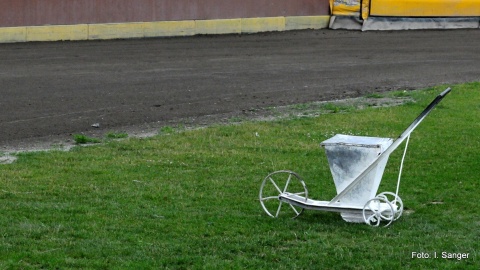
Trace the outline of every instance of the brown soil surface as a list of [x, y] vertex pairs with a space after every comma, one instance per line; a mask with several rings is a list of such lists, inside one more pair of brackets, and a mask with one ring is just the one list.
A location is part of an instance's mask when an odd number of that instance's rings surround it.
[[[72, 134], [81, 133], [91, 136], [98, 136], [107, 131], [125, 131], [134, 134], [153, 132], [162, 126], [179, 124], [200, 125], [234, 117], [254, 115], [269, 107], [362, 96], [368, 93], [400, 89], [416, 89], [435, 85], [480, 81], [480, 31], [475, 30], [368, 32], [333, 30], [309, 30], [245, 35], [197, 36], [193, 37], [100, 41], [0, 44], [0, 151], [25, 148], [33, 143], [58, 144], [71, 140]], [[99, 127], [91, 127], [98, 122]]]

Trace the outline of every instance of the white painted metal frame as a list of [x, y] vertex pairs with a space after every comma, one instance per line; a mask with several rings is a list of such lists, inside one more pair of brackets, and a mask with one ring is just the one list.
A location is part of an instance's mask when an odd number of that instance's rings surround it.
[[[262, 207], [267, 214], [272, 217], [279, 217], [283, 203], [287, 203], [293, 211], [293, 218], [298, 216], [306, 209], [335, 212], [339, 212], [343, 214], [361, 215], [364, 222], [373, 226], [379, 226], [382, 221], [386, 222], [386, 226], [390, 225], [393, 221], [398, 219], [403, 214], [403, 203], [398, 195], [403, 164], [410, 136], [413, 131], [425, 118], [432, 110], [451, 90], [451, 88], [447, 88], [432, 101], [426, 108], [395, 141], [374, 159], [370, 164], [330, 201], [323, 201], [313, 200], [308, 198], [308, 191], [304, 182], [298, 174], [294, 172], [285, 170], [271, 173], [262, 182], [259, 195], [259, 199]], [[342, 203], [341, 200], [358, 185], [362, 182], [366, 175], [376, 168], [379, 163], [388, 158], [390, 154], [400, 146], [406, 139], [406, 143], [401, 161], [399, 174], [395, 193], [387, 192], [382, 193], [366, 201], [364, 205]], [[287, 178], [283, 189], [275, 182], [274, 178], [285, 175]], [[273, 185], [275, 194], [266, 196], [267, 185]], [[278, 205], [272, 210], [267, 207], [267, 203], [272, 201], [278, 201]], [[299, 190], [289, 191], [292, 186], [292, 182], [297, 184]]]

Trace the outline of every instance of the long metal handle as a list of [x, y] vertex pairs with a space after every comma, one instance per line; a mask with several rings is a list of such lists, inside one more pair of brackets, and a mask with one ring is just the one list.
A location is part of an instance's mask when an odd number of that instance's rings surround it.
[[388, 157], [413, 131], [425, 118], [440, 101], [452, 90], [449, 86], [448, 88], [438, 95], [407, 128], [386, 150], [382, 153], [363, 171], [346, 187], [336, 196], [329, 202], [329, 205], [333, 204], [339, 201], [343, 196], [357, 185], [363, 177], [365, 177], [382, 159], [382, 157]]
[[449, 86], [448, 88], [438, 95], [422, 112], [399, 137], [400, 138], [404, 138], [408, 136], [424, 119], [439, 102], [452, 90]]

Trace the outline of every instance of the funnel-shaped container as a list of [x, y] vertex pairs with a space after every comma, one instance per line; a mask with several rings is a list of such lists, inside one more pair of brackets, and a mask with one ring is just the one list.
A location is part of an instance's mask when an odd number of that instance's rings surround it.
[[[322, 142], [321, 145], [325, 148], [330, 168], [338, 195], [346, 187], [370, 165], [387, 148], [392, 144], [393, 140], [389, 138], [384, 138], [344, 135], [338, 134], [333, 137]], [[340, 200], [340, 204], [358, 207], [363, 207], [367, 201], [375, 197], [389, 156], [384, 155], [376, 167], [361, 180], [360, 183], [347, 193]], [[354, 222], [363, 222], [363, 217], [357, 215], [351, 216], [342, 213], [342, 217], [347, 221]]]

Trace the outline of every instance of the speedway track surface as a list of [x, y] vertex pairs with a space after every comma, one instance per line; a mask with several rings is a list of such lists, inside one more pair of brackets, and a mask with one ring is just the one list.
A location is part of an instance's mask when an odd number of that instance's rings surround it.
[[[108, 131], [144, 129], [181, 122], [188, 118], [194, 125], [196, 118], [207, 115], [238, 114], [255, 109], [313, 101], [337, 99], [396, 89], [416, 89], [435, 85], [480, 81], [480, 33], [479, 29], [463, 30], [442, 30], [362, 32], [323, 29], [242, 35], [197, 36], [191, 37], [95, 41], [0, 44], [0, 146], [6, 148], [19, 145], [23, 142], [59, 137], [67, 138], [76, 133], [93, 134]], [[100, 123], [100, 128], [91, 127], [95, 123]]]

